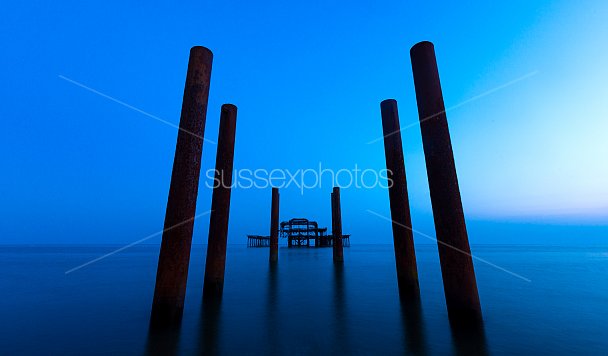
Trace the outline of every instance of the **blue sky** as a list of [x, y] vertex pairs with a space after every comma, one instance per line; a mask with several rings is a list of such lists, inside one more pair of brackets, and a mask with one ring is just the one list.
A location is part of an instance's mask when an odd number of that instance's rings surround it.
[[[156, 2], [145, 6], [138, 2], [33, 2], [4, 3], [0, 23], [2, 47], [0, 101], [2, 162], [0, 234], [4, 243], [129, 243], [162, 229], [177, 130], [59, 78], [63, 75], [172, 123], [178, 124], [189, 47], [202, 44], [215, 52], [205, 137], [216, 141], [221, 103], [233, 103], [239, 107], [234, 168], [269, 169], [330, 168], [384, 168], [383, 142], [367, 143], [382, 135], [379, 102], [390, 97], [398, 100], [402, 126], [417, 122], [417, 114], [408, 48], [420, 40], [434, 41], [446, 104], [451, 133], [463, 201], [472, 242], [521, 242], [606, 236], [608, 212], [608, 105], [607, 27], [608, 5], [601, 1], [420, 2], [404, 1], [371, 2], [357, 1], [284, 2], [204, 1], [175, 4]], [[379, 189], [347, 189], [342, 192], [343, 229], [361, 242], [391, 243], [390, 225], [365, 210], [389, 216], [388, 192]], [[414, 126], [402, 132], [414, 229], [434, 234], [419, 127]], [[268, 233], [271, 190], [236, 190], [232, 194], [229, 243], [242, 243], [246, 233]], [[281, 191], [281, 219], [306, 216], [329, 226], [331, 186], [302, 193], [295, 187]], [[207, 241], [208, 216], [197, 219], [194, 242]], [[214, 167], [216, 146], [206, 143], [203, 150], [203, 170]], [[201, 185], [197, 211], [202, 212], [210, 208], [211, 191]]]

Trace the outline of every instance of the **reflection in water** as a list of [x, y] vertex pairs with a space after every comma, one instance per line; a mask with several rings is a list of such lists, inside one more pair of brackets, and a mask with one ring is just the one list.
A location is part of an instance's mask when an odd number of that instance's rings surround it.
[[450, 326], [454, 348], [457, 355], [478, 355], [483, 356], [488, 354], [483, 321], [479, 320], [464, 322], [461, 320], [450, 320]]
[[[202, 346], [201, 336], [215, 334], [202, 331], [201, 310], [203, 268], [191, 268], [189, 293], [178, 345], [177, 336], [148, 334], [151, 289], [154, 285], [158, 246], [140, 245], [124, 251], [125, 256], [80, 273], [64, 274], [66, 269], [107, 252], [108, 246], [54, 246], [0, 247], [0, 288], [8, 292], [0, 301], [0, 309], [6, 321], [0, 331], [0, 354], [81, 354], [92, 347], [99, 354], [172, 354], [176, 347], [183, 354], [198, 352]], [[496, 307], [483, 309], [485, 338], [453, 335], [448, 322], [436, 245], [423, 245], [416, 251], [421, 279], [425, 285], [422, 302], [425, 347], [428, 354], [448, 355], [456, 353], [457, 345], [463, 355], [469, 344], [477, 345], [477, 354], [489, 353], [514, 354], [538, 350], [545, 354], [605, 354], [608, 347], [608, 309], [604, 305], [608, 295], [606, 246], [586, 247], [492, 246], [478, 247], [477, 253], [508, 269], [525, 272], [526, 277], [543, 283], [520, 285], [519, 281], [488, 268], [479, 269], [476, 281], [483, 290], [483, 302]], [[279, 265], [279, 274], [269, 286], [268, 251], [233, 244], [229, 249], [231, 283], [227, 283], [221, 306], [221, 325], [216, 346], [222, 354], [266, 354], [268, 347], [267, 315], [275, 315], [274, 325], [278, 326], [281, 353], [288, 355], [311, 354], [319, 348], [318, 355], [328, 354], [333, 350], [328, 339], [333, 338], [336, 321], [334, 310], [334, 275], [330, 249], [284, 249]], [[348, 346], [352, 354], [394, 355], [407, 353], [406, 332], [403, 326], [406, 315], [397, 301], [393, 245], [355, 245], [345, 250], [344, 287]], [[192, 266], [205, 266], [203, 248], [193, 248]], [[327, 326], [322, 333], [314, 333], [318, 325]], [[275, 296], [273, 305], [266, 302], [269, 294]], [[19, 278], [23, 275], [37, 276], [35, 280]], [[550, 290], [560, 291], [546, 298]], [[546, 274], [549, 265], [555, 274]], [[115, 286], [125, 287], [118, 294]], [[311, 340], [320, 347], [313, 350]]]
[[[309, 280], [300, 278], [309, 272], [302, 273], [296, 257], [291, 260], [292, 265], [278, 264], [258, 265], [255, 271], [256, 280], [248, 279], [233, 292], [238, 297], [219, 299], [209, 298], [203, 299], [198, 328], [193, 330], [187, 326], [195, 323], [185, 323], [180, 337], [180, 330], [162, 331], [149, 331], [146, 355], [175, 355], [192, 351], [205, 355], [253, 353], [271, 355], [294, 354], [336, 354], [341, 355], [371, 353], [426, 355], [432, 350], [461, 355], [488, 355], [483, 324], [466, 325], [450, 323], [452, 344], [441, 342], [436, 344], [434, 340], [449, 340], [449, 328], [435, 324], [433, 318], [424, 319], [420, 298], [401, 298], [400, 303], [381, 303], [373, 299], [375, 295], [356, 283], [357, 270], [351, 273], [350, 265], [336, 264], [316, 268], [306, 265], [313, 273], [324, 272]], [[378, 324], [362, 322], [359, 315], [371, 322], [377, 320]], [[243, 302], [244, 296], [249, 296], [250, 306]], [[383, 327], [388, 327], [391, 331], [377, 331]], [[433, 316], [433, 308], [424, 311]], [[321, 283], [325, 284], [324, 288], [314, 289]]]
[[163, 330], [161, 329], [151, 328], [148, 333], [146, 349], [145, 355], [178, 355], [178, 348], [180, 332], [179, 328]]
[[416, 355], [424, 355], [427, 353], [426, 348], [426, 340], [424, 332], [424, 324], [422, 316], [422, 310], [420, 300], [420, 298], [408, 298], [410, 299], [401, 298], [401, 311], [405, 332], [404, 334], [405, 338], [404, 344], [406, 345], [408, 353]]
[[334, 335], [332, 346], [335, 348], [333, 354], [351, 354], [348, 341], [348, 329], [347, 331], [348, 324], [347, 315], [346, 296], [344, 284], [344, 266], [341, 262], [334, 264], [334, 297], [333, 312], [335, 316]]
[[281, 336], [279, 330], [279, 308], [278, 301], [279, 303], [278, 292], [278, 263], [269, 263], [268, 284], [268, 293], [266, 303], [267, 307], [266, 311], [267, 315], [267, 327], [266, 329], [268, 333], [266, 337], [269, 355], [278, 355], [280, 349], [279, 345]]
[[205, 355], [215, 355], [219, 354], [219, 344], [218, 342], [220, 326], [221, 302], [221, 298], [203, 298], [201, 313], [200, 334], [199, 342], [201, 353]]

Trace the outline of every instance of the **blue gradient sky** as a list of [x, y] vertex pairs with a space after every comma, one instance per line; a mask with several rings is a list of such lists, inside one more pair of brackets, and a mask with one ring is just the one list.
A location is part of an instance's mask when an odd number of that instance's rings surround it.
[[[390, 97], [398, 100], [402, 127], [418, 120], [408, 49], [419, 40], [435, 42], [446, 107], [459, 106], [448, 113], [463, 202], [473, 242], [531, 242], [575, 239], [583, 235], [600, 238], [607, 235], [608, 201], [608, 88], [608, 54], [606, 50], [608, 6], [604, 1], [513, 1], [497, 3], [392, 1], [381, 4], [366, 1], [268, 2], [203, 1], [178, 4], [159, 2], [144, 7], [140, 2], [42, 2], [4, 3], [0, 21], [2, 43], [0, 101], [2, 162], [0, 234], [4, 243], [129, 243], [162, 229], [177, 130], [60, 79], [61, 74], [173, 123], [178, 124], [189, 48], [194, 45], [205, 45], [215, 53], [205, 136], [216, 141], [220, 104], [230, 102], [239, 106], [235, 168], [316, 168], [320, 161], [326, 168], [384, 168], [383, 142], [366, 143], [382, 135], [379, 102]], [[391, 243], [390, 224], [367, 212], [367, 208], [389, 217], [388, 191], [379, 188], [370, 190], [347, 189], [342, 192], [344, 230], [353, 234], [353, 242]], [[402, 132], [414, 228], [433, 235], [432, 217], [419, 126], [414, 126]], [[238, 190], [233, 191], [229, 243], [241, 243], [246, 233], [268, 233], [270, 190]], [[308, 217], [330, 225], [330, 186], [301, 193], [296, 187], [281, 191], [281, 218]], [[206, 242], [209, 217], [205, 216], [196, 221], [194, 242]], [[204, 144], [203, 169], [214, 168], [216, 146]], [[200, 186], [198, 213], [210, 209], [211, 190]]]

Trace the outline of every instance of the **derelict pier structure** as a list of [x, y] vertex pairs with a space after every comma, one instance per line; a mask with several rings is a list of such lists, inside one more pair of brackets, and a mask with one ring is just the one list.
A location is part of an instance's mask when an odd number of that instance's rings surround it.
[[[303, 218], [295, 218], [280, 223], [279, 234], [280, 238], [287, 239], [287, 243], [288, 247], [333, 247], [333, 243], [336, 238], [332, 235], [328, 235], [326, 227], [319, 227], [317, 222]], [[248, 240], [247, 247], [269, 247], [270, 238], [268, 236], [252, 235], [247, 235]], [[342, 242], [344, 247], [350, 247], [350, 235], [345, 235], [342, 235]]]

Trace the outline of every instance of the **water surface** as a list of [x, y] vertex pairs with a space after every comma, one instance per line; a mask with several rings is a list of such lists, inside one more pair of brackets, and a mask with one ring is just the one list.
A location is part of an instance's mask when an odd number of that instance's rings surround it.
[[[178, 336], [162, 342], [164, 347], [179, 354], [217, 353], [222, 354], [400, 354], [407, 353], [446, 354], [455, 353], [457, 344], [448, 322], [440, 275], [437, 247], [433, 245], [416, 246], [422, 302], [421, 308], [401, 305], [398, 297], [392, 245], [354, 245], [345, 249], [344, 269], [334, 269], [331, 249], [280, 248], [278, 267], [272, 270], [268, 263], [268, 249], [229, 245], [224, 296], [220, 307], [202, 307], [202, 285], [204, 269], [205, 245], [193, 245], [184, 319]], [[68, 270], [116, 249], [121, 246], [0, 246], [0, 306], [3, 322], [0, 327], [1, 354], [141, 354], [158, 349], [159, 345], [148, 338], [148, 325], [159, 245], [139, 245], [68, 274]], [[477, 260], [475, 264], [485, 324], [485, 341], [480, 346], [491, 354], [535, 353], [539, 354], [606, 353], [608, 349], [608, 283], [608, 247], [471, 246], [475, 255], [530, 280], [526, 281]]]

